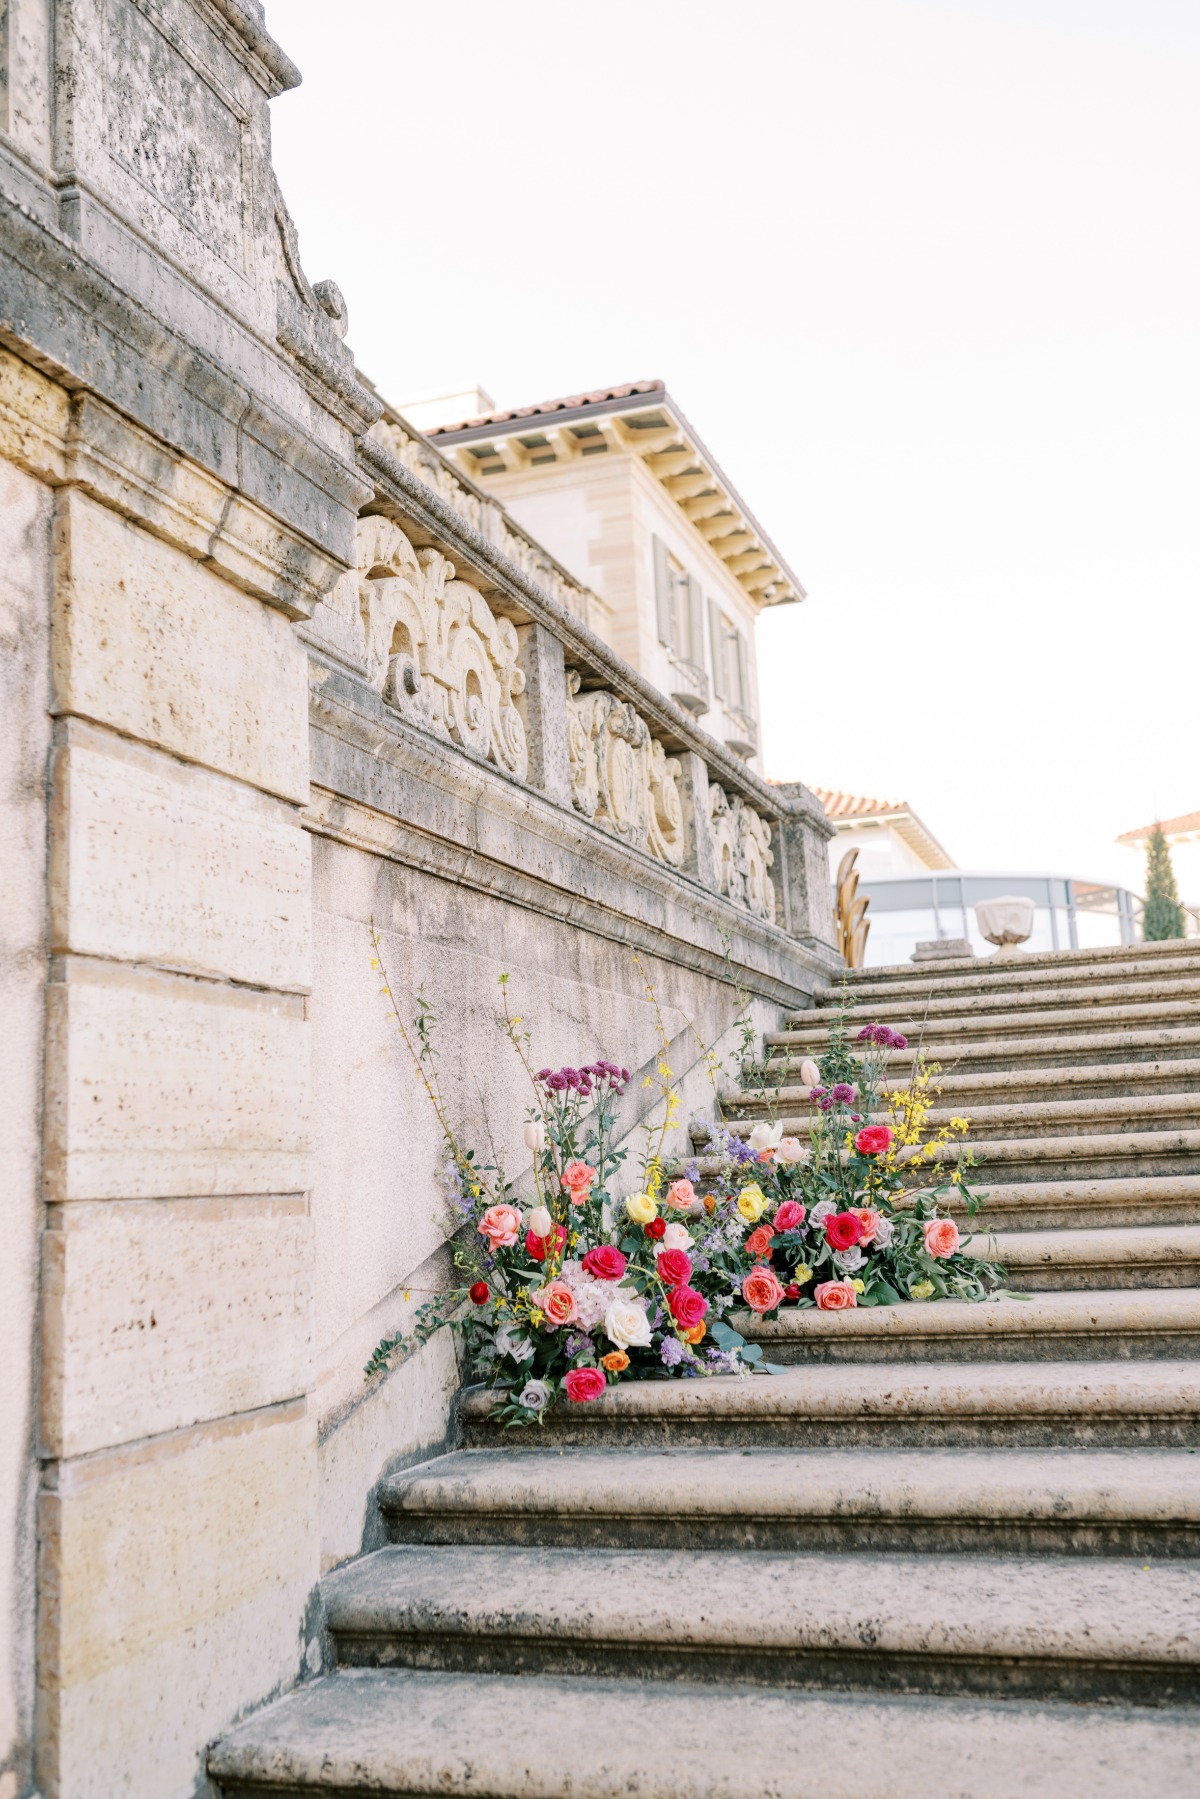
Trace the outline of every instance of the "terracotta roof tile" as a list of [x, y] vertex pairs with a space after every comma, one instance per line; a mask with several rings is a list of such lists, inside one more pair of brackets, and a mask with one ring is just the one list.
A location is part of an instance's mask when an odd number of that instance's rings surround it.
[[666, 393], [665, 384], [660, 378], [551, 399], [531, 406], [500, 411], [479, 417], [428, 428], [423, 434], [430, 438], [487, 425], [499, 424], [544, 416], [564, 411], [581, 409], [604, 402], [658, 393]]
[[828, 790], [817, 787], [813, 789], [830, 819], [837, 819], [907, 813], [911, 810], [907, 802], [851, 795], [838, 790]]
[[[1163, 832], [1169, 838], [1176, 835], [1188, 835], [1200, 831], [1200, 811], [1160, 821]], [[1156, 827], [1153, 823], [1122, 834], [1117, 839], [1118, 843], [1127, 844], [1142, 841], [1148, 838]]]

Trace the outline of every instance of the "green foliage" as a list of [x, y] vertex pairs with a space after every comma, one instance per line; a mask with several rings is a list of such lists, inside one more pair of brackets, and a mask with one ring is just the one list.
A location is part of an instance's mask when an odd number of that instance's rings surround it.
[[1143, 916], [1143, 940], [1160, 941], [1181, 938], [1185, 935], [1184, 910], [1180, 903], [1168, 845], [1161, 824], [1156, 824], [1147, 842], [1146, 901]]

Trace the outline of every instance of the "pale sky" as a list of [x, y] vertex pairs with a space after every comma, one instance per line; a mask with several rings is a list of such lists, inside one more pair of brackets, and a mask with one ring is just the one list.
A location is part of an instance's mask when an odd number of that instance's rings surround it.
[[1195, 209], [1200, 152], [1200, 7], [1191, 0], [740, 0], [340, 0], [268, 0], [268, 26], [305, 73], [303, 87], [273, 103], [275, 161], [311, 280], [333, 277], [345, 292], [358, 363], [395, 402], [480, 384], [504, 407], [618, 382], [661, 377], [808, 589], [807, 601], [765, 616], [758, 629], [766, 773], [909, 801], [963, 867], [1140, 880], [1117, 832], [1199, 807], [1197, 594], [1200, 590], [1200, 250]]

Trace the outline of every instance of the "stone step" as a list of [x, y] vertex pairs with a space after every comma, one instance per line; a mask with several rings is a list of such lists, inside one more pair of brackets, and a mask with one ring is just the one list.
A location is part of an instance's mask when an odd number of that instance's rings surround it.
[[[547, 1414], [538, 1438], [555, 1446], [616, 1444], [751, 1447], [959, 1446], [1048, 1448], [1091, 1445], [1109, 1447], [1200, 1447], [1200, 1366], [1194, 1362], [1145, 1359], [1119, 1362], [993, 1362], [878, 1365], [866, 1375], [861, 1364], [813, 1363], [781, 1373], [622, 1383], [593, 1402], [557, 1407]], [[461, 1395], [460, 1414], [466, 1447], [495, 1442], [494, 1394], [474, 1387]], [[517, 1454], [532, 1446], [532, 1432], [511, 1431], [505, 1439]]]
[[[986, 1144], [970, 1179], [978, 1193], [987, 1193], [993, 1184], [1009, 1184], [1022, 1179], [1062, 1182], [1077, 1178], [1093, 1180], [1114, 1177], [1147, 1179], [1162, 1174], [1200, 1174], [1200, 1131], [1165, 1130], [990, 1139]], [[924, 1166], [928, 1184], [933, 1185], [939, 1166], [951, 1171], [958, 1155], [957, 1142], [935, 1152], [933, 1161]], [[719, 1173], [722, 1166], [718, 1158], [702, 1155], [694, 1158], [702, 1181]], [[911, 1159], [909, 1151], [901, 1151], [902, 1163]]]
[[900, 1363], [973, 1363], [1069, 1361], [1114, 1363], [1119, 1359], [1159, 1358], [1176, 1360], [1200, 1355], [1200, 1288], [1039, 1291], [1020, 1298], [996, 1297], [983, 1301], [914, 1301], [835, 1312], [790, 1308], [764, 1319], [748, 1312], [733, 1313], [730, 1321], [749, 1339], [761, 1343], [769, 1359], [785, 1363], [880, 1363], [894, 1371]]
[[888, 1691], [1167, 1705], [1200, 1701], [1200, 1562], [1143, 1566], [1107, 1558], [901, 1556], [895, 1554], [674, 1549], [609, 1549], [459, 1544], [386, 1546], [336, 1571], [321, 1583], [325, 1622], [340, 1666], [420, 1668], [459, 1672], [682, 1680], [735, 1686], [884, 1688]]
[[302, 1686], [232, 1729], [209, 1753], [208, 1770], [228, 1798], [309, 1793], [424, 1799], [439, 1795], [476, 1799], [812, 1799], [1133, 1799], [1140, 1792], [1181, 1796], [1192, 1790], [1200, 1751], [1200, 1713], [1143, 1708], [1059, 1706], [1027, 1702], [805, 1693], [786, 1689], [719, 1689], [686, 1683], [467, 1675], [405, 1671], [349, 1670]]
[[[1171, 1122], [1200, 1126], [1200, 1097], [1194, 1092], [1094, 1098], [1087, 1090], [1070, 1098], [986, 1103], [969, 1106], [937, 1105], [927, 1114], [926, 1125], [931, 1132], [950, 1125], [955, 1116], [969, 1116], [971, 1143], [988, 1142], [1035, 1134], [1046, 1137], [1077, 1135], [1083, 1132], [1141, 1134]], [[785, 1133], [806, 1138], [818, 1114], [810, 1103], [795, 1111], [784, 1111], [778, 1119]], [[740, 1114], [724, 1118], [724, 1128], [745, 1139], [761, 1118]], [[705, 1124], [692, 1131], [695, 1143], [707, 1142], [713, 1127]], [[888, 1121], [887, 1104], [876, 1107], [871, 1117]]]
[[[1085, 1031], [1075, 1035], [1028, 1036], [1011, 1039], [948, 1042], [937, 1038], [927, 1039], [924, 1046], [927, 1059], [941, 1064], [945, 1081], [960, 1075], [994, 1072], [1019, 1074], [1031, 1070], [1105, 1068], [1141, 1053], [1177, 1060], [1200, 1047], [1200, 1024], [1182, 1024], [1138, 1029]], [[798, 1074], [803, 1058], [827, 1048], [828, 1030], [814, 1045], [788, 1050], [793, 1034], [784, 1032], [766, 1033], [763, 1039], [766, 1054], [763, 1066], [769, 1073]], [[892, 1080], [899, 1082], [907, 1078], [916, 1054], [913, 1050], [893, 1053], [889, 1067]]]
[[[866, 1010], [875, 999], [918, 997], [985, 985], [990, 992], [1025, 986], [1079, 987], [1100, 982], [1137, 984], [1140, 980], [1200, 976], [1200, 940], [1193, 940], [1170, 956], [1126, 952], [1108, 961], [1093, 952], [1079, 952], [1077, 959], [1068, 960], [1053, 951], [1048, 958], [1027, 957], [959, 959], [955, 961], [904, 965], [889, 972], [881, 970], [852, 970], [846, 989], [852, 995], [856, 1010]], [[814, 993], [814, 1004], [838, 1006], [842, 992], [839, 982]]]
[[[1036, 1036], [1041, 1031], [1047, 1035], [1066, 1036], [1102, 1029], [1112, 1030], [1121, 1025], [1157, 1027], [1176, 1022], [1183, 1027], [1194, 1027], [1198, 1016], [1199, 982], [1187, 984], [1196, 991], [1186, 996], [1132, 1001], [1118, 995], [1106, 1003], [1072, 1002], [1059, 1008], [1017, 1008], [1009, 996], [993, 996], [987, 992], [974, 994], [953, 1011], [939, 1012], [922, 1022], [903, 1007], [894, 1008], [894, 1021], [915, 1047], [919, 1039], [946, 1049], [960, 1041], [979, 1042], [1007, 1037]], [[810, 1054], [814, 1044], [820, 1053], [829, 1042], [829, 1015], [817, 1011], [785, 1026], [782, 1031], [765, 1034], [764, 1041], [769, 1047], [784, 1047]]]
[[[1032, 1017], [1106, 1008], [1153, 1007], [1161, 1013], [1177, 1007], [1191, 1007], [1194, 1017], [1196, 1000], [1200, 999], [1200, 970], [1195, 974], [1162, 976], [1133, 983], [1114, 983], [1103, 979], [1067, 987], [1051, 984], [994, 989], [989, 981], [965, 986], [963, 991], [927, 995], [917, 1001], [907, 995], [875, 1001], [868, 1007], [856, 1008], [851, 1023], [851, 1036], [862, 1026], [876, 1021], [894, 1024], [906, 1034], [927, 1034], [946, 1023], [999, 1010]], [[811, 1008], [784, 1018], [784, 1029], [804, 1029], [814, 1021]]]
[[[939, 1077], [937, 1098], [959, 1110], [1000, 1102], [1027, 1103], [1076, 1095], [1093, 1099], [1152, 1094], [1191, 1094], [1200, 1117], [1200, 1057], [1116, 1063], [1085, 1067], [1075, 1064], [1049, 1067], [1007, 1068], [982, 1073], [953, 1068]], [[777, 1085], [773, 1077], [775, 1070], [768, 1065], [760, 1085], [733, 1090], [722, 1096], [722, 1111], [762, 1117], [768, 1112], [808, 1106], [811, 1088], [796, 1082]], [[891, 1074], [890, 1085], [893, 1090], [904, 1087], [910, 1077], [908, 1065]]]
[[964, 1239], [965, 1252], [1004, 1264], [1007, 1286], [1018, 1291], [1200, 1287], [1200, 1225], [977, 1232]]
[[389, 1537], [396, 1542], [605, 1548], [811, 1549], [958, 1553], [962, 1552], [1200, 1557], [1200, 1452], [1192, 1450], [841, 1450], [586, 1448], [555, 1450], [535, 1446], [523, 1454], [481, 1448], [451, 1453], [385, 1479], [378, 1495]]
[[[1013, 1182], [993, 1181], [984, 1173], [977, 1190], [987, 1196], [983, 1208], [976, 1216], [974, 1228], [1022, 1231], [1161, 1225], [1190, 1225], [1200, 1212], [1200, 1175], [1171, 1174], [1148, 1177], [1119, 1177]], [[944, 1201], [961, 1223], [969, 1222], [963, 1201], [951, 1190]]]

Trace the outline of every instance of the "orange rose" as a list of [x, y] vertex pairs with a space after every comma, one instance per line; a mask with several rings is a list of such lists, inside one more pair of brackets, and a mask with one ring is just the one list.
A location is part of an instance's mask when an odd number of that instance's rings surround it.
[[624, 1372], [630, 1365], [630, 1358], [623, 1351], [613, 1351], [601, 1357], [601, 1365], [607, 1370], [614, 1373]]
[[706, 1334], [706, 1325], [702, 1322], [682, 1333], [685, 1341], [692, 1345], [696, 1345], [703, 1341]]
[[704, 1197], [704, 1206], [706, 1211], [710, 1214], [714, 1213], [716, 1209], [717, 1203], [715, 1196], [711, 1194]]
[[769, 1260], [773, 1232], [771, 1227], [763, 1225], [756, 1228], [746, 1240], [745, 1251], [752, 1260]]

